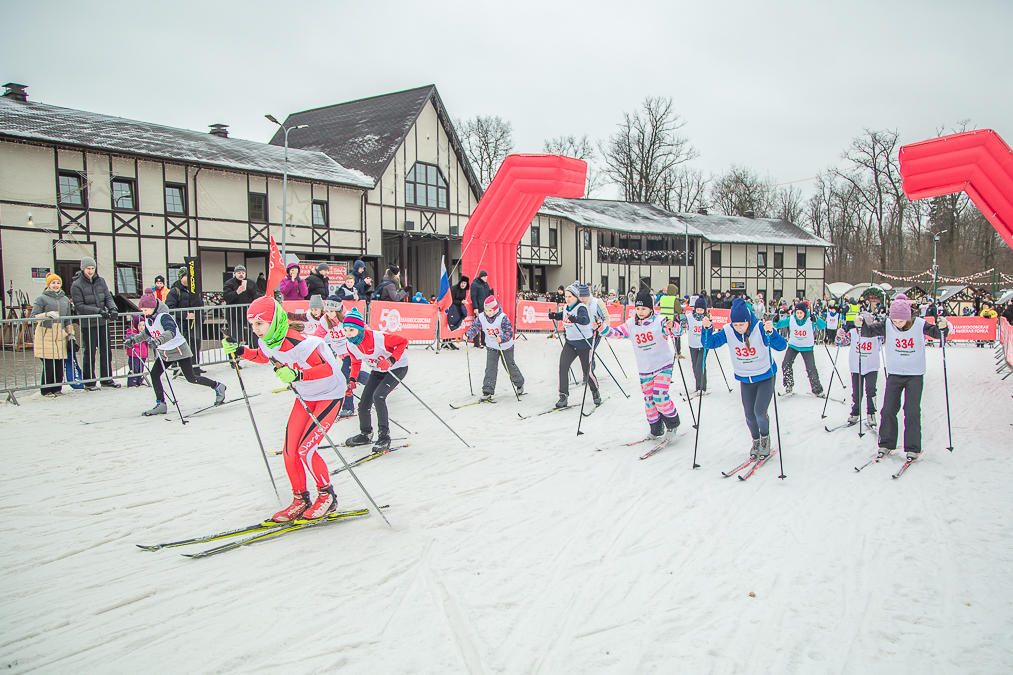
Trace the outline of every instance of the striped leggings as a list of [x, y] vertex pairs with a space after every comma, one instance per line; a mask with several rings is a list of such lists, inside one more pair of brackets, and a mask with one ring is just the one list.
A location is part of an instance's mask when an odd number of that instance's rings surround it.
[[673, 417], [676, 413], [676, 406], [669, 396], [669, 389], [671, 384], [673, 370], [671, 366], [653, 373], [639, 375], [645, 403], [645, 410], [648, 421], [652, 423], [658, 420], [660, 415], [667, 417]]

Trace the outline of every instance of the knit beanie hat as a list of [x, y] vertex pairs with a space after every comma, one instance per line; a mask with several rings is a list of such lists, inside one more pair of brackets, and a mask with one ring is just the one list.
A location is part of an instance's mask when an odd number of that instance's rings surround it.
[[52, 281], [56, 280], [60, 281], [62, 286], [62, 278], [55, 273], [50, 272], [45, 279], [45, 284], [47, 288]]
[[654, 306], [653, 299], [648, 289], [641, 289], [638, 293], [635, 299], [635, 307], [647, 307], [653, 309]]
[[801, 311], [808, 314], [808, 307], [807, 303], [803, 302], [799, 302], [794, 307], [795, 311]]
[[697, 297], [697, 298], [694, 304], [694, 309], [702, 309], [707, 310], [707, 302], [706, 298], [702, 295]]
[[154, 294], [150, 293], [145, 293], [140, 299], [137, 306], [141, 309], [153, 309], [157, 308], [158, 302]]
[[388, 268], [388, 273], [391, 277], [399, 274], [400, 270], [399, 266], [395, 264], [391, 264]]
[[189, 274], [188, 270], [189, 269], [185, 266], [178, 268], [177, 275], [177, 279], [181, 279]]
[[356, 308], [352, 308], [345, 316], [343, 323], [343, 327], [352, 327], [358, 329], [360, 332], [364, 331], [365, 323], [362, 316]]
[[590, 287], [587, 285], [578, 285], [578, 297], [581, 298], [590, 297]]
[[234, 272], [238, 272], [242, 271], [245, 272], [247, 271], [244, 265], [236, 265], [234, 268]]
[[309, 300], [309, 309], [324, 309], [324, 302], [323, 298], [319, 295], [312, 295]]
[[486, 310], [495, 309], [499, 308], [499, 304], [494, 296], [490, 295], [485, 299], [484, 304], [484, 309]]
[[[328, 299], [323, 301], [323, 309], [326, 311], [341, 311], [342, 307], [342, 303], [337, 300]], [[311, 301], [311, 309], [312, 307], [312, 299]], [[319, 296], [313, 296], [316, 297], [321, 297]]]
[[565, 290], [571, 292], [575, 297], [580, 297], [579, 292], [579, 284], [575, 281], [567, 286]]
[[165, 284], [165, 278], [161, 275], [157, 275], [154, 280], [155, 282], [156, 283], [160, 281], [164, 284]]
[[82, 270], [90, 266], [96, 267], [97, 265], [95, 259], [90, 257], [83, 257], [81, 260], [80, 267]]
[[316, 270], [319, 272], [327, 272], [330, 270], [330, 266], [326, 263], [321, 263], [317, 266]]
[[741, 298], [734, 298], [730, 311], [730, 321], [734, 323], [751, 321], [753, 315], [748, 304], [744, 302]]
[[299, 263], [294, 262], [290, 263], [286, 266], [286, 274], [290, 269], [295, 268], [299, 269]]
[[895, 299], [892, 304], [890, 309], [889, 318], [892, 319], [904, 320], [906, 321], [912, 319], [912, 310], [910, 302], [905, 299]]

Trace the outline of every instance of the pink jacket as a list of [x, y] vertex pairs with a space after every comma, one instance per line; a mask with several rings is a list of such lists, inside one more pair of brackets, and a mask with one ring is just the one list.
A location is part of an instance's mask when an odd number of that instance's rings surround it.
[[297, 279], [297, 281], [292, 281], [288, 276], [279, 283], [279, 290], [284, 300], [305, 300], [307, 293], [307, 286], [305, 280], [301, 279]]
[[[137, 357], [142, 359], [146, 359], [148, 355], [148, 348], [146, 342], [141, 342], [125, 349], [129, 356]], [[139, 334], [139, 330], [130, 327], [125, 330], [124, 336], [127, 336]]]

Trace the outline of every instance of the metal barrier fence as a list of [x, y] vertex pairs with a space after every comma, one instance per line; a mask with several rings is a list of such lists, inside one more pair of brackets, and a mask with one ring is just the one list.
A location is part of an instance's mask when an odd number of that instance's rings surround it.
[[[97, 386], [104, 382], [142, 377], [146, 369], [139, 359], [141, 353], [147, 352], [146, 360], [150, 362], [155, 357], [150, 348], [136, 348], [132, 356], [124, 349], [123, 340], [133, 326], [135, 316], [140, 323], [144, 319], [139, 313], [128, 313], [107, 320], [97, 315], [72, 316], [53, 319], [49, 316], [0, 320], [0, 394], [5, 394], [7, 401], [17, 403], [15, 392], [41, 389], [52, 390], [67, 386], [82, 388], [89, 385]], [[247, 305], [223, 305], [170, 311], [195, 356], [194, 363], [200, 365], [226, 363], [226, 357], [220, 348], [223, 334], [238, 336], [245, 345], [253, 334], [245, 318]], [[91, 370], [91, 377], [85, 378], [86, 369]]]

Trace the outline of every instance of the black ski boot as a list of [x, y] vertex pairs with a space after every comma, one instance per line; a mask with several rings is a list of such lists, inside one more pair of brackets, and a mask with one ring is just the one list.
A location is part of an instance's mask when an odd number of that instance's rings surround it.
[[664, 428], [663, 418], [659, 417], [659, 419], [654, 421], [650, 423], [650, 432], [653, 437], [661, 437], [665, 433]]
[[675, 431], [681, 423], [677, 410], [673, 417], [669, 417], [662, 415], [660, 420], [663, 420], [664, 424], [668, 431]]
[[355, 436], [348, 438], [345, 442], [345, 446], [352, 447], [366, 445], [371, 443], [371, 431], [366, 433], [360, 433]]
[[564, 408], [568, 406], [568, 395], [560, 393], [559, 398], [554, 407], [557, 408]]
[[593, 402], [595, 406], [600, 406], [602, 403], [602, 399], [600, 393], [601, 392], [593, 392]]
[[391, 441], [388, 428], [379, 427], [377, 437], [372, 447], [374, 453], [387, 451], [390, 447]]

